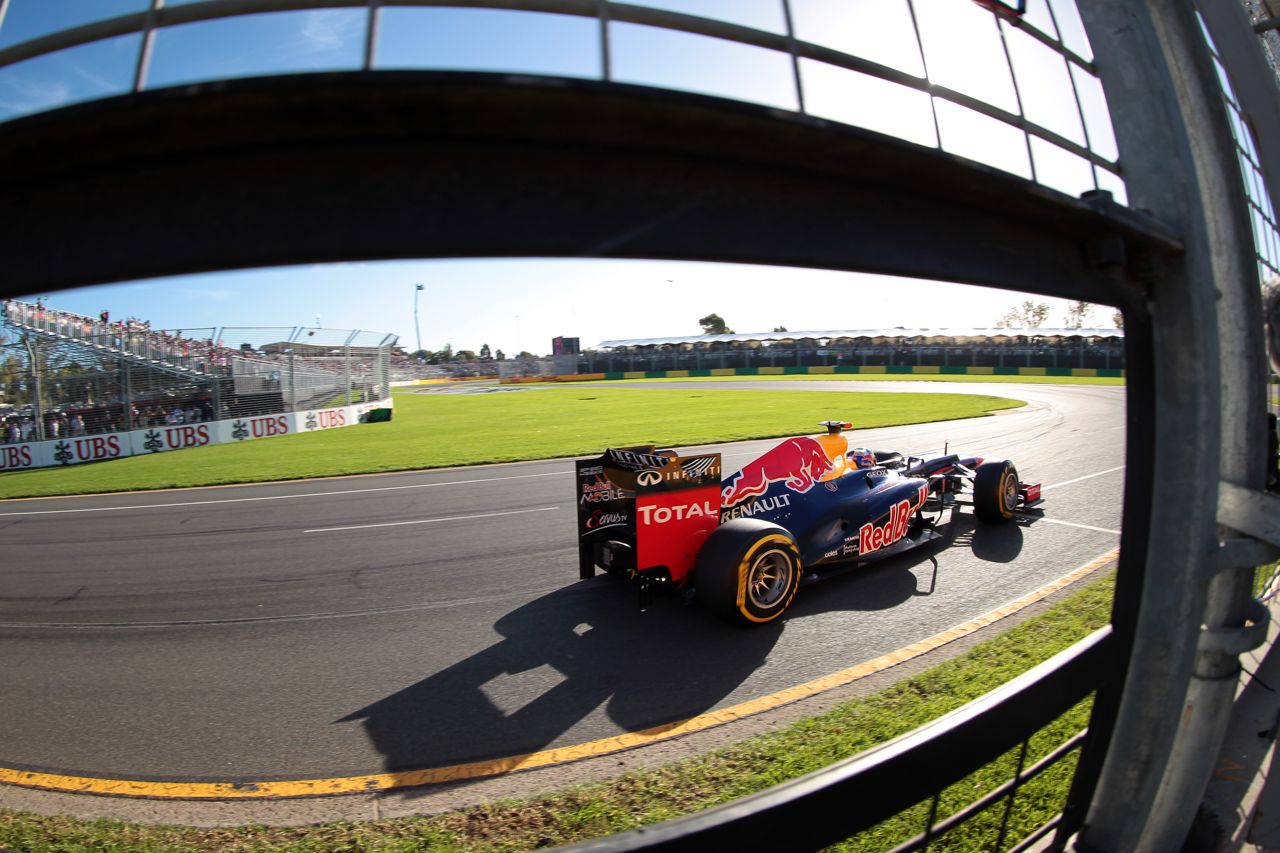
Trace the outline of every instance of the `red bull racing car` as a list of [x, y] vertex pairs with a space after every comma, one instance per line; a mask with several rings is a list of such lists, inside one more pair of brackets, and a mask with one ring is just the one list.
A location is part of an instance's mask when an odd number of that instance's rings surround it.
[[1040, 485], [1020, 482], [1013, 463], [951, 453], [921, 457], [848, 446], [848, 423], [828, 421], [826, 435], [789, 438], [723, 480], [720, 453], [685, 456], [650, 446], [606, 450], [600, 457], [576, 461], [580, 577], [591, 578], [599, 567], [637, 582], [645, 601], [658, 589], [692, 589], [703, 605], [733, 620], [759, 624], [776, 620], [791, 603], [803, 577], [808, 578], [896, 554], [939, 538], [935, 525], [957, 505], [971, 505], [980, 522], [1000, 523], [1012, 519], [1017, 511], [1041, 503]]

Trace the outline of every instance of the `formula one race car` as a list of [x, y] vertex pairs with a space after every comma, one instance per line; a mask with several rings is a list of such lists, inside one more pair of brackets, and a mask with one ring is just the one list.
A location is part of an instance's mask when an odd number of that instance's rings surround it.
[[940, 537], [934, 527], [955, 505], [971, 505], [980, 521], [998, 523], [1012, 519], [1018, 510], [1041, 503], [1040, 485], [1020, 482], [1013, 463], [947, 453], [925, 457], [848, 447], [848, 423], [828, 421], [826, 435], [789, 438], [722, 481], [720, 453], [685, 456], [650, 446], [608, 450], [598, 458], [577, 461], [580, 578], [591, 578], [599, 567], [639, 583], [643, 603], [658, 589], [692, 589], [703, 604], [735, 621], [766, 623], [778, 618], [790, 604], [802, 579], [897, 554]]

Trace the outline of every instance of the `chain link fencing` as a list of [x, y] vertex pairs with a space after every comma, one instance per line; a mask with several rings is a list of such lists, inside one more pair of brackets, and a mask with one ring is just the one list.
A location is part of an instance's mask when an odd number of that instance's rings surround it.
[[391, 353], [397, 337], [380, 332], [302, 327], [220, 327], [159, 330], [140, 320], [111, 321], [106, 313], [96, 319], [17, 300], [4, 302], [0, 323], [0, 442], [14, 443], [335, 407], [387, 399], [390, 395]]

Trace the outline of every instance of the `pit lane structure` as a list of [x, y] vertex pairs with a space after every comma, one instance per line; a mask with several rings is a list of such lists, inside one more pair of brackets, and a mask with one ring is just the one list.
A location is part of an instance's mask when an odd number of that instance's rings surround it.
[[[122, 33], [143, 35], [135, 86], [126, 94], [0, 124], [0, 246], [9, 267], [3, 295], [200, 270], [372, 258], [474, 256], [577, 256], [738, 261], [878, 272], [994, 286], [1114, 305], [1124, 311], [1129, 392], [1125, 515], [1115, 613], [1110, 628], [975, 705], [881, 750], [702, 815], [585, 845], [593, 849], [680, 849], [747, 842], [816, 848], [837, 841], [929, 795], [1023, 740], [1079, 698], [1096, 690], [1095, 710], [1064, 815], [1043, 831], [1080, 849], [1172, 849], [1184, 839], [1208, 778], [1238, 675], [1237, 655], [1258, 642], [1261, 616], [1249, 597], [1246, 569], [1271, 558], [1280, 539], [1280, 502], [1262, 492], [1266, 429], [1259, 273], [1275, 272], [1272, 206], [1280, 165], [1280, 114], [1274, 82], [1240, 8], [1188, 0], [1081, 0], [1078, 7], [1096, 58], [1088, 62], [1057, 44], [1066, 61], [1098, 75], [1111, 107], [1119, 164], [1030, 121], [931, 82], [797, 40], [789, 26], [782, 35], [624, 3], [559, 0], [453, 3], [591, 16], [602, 22], [602, 80], [573, 80], [520, 75], [374, 70], [378, 7], [436, 3], [218, 0], [165, 8], [157, 1], [146, 11], [0, 50], [0, 65]], [[994, 118], [1088, 161], [1095, 174], [1123, 175], [1128, 208], [1098, 190], [1079, 200], [936, 150], [814, 117], [805, 112], [799, 65], [810, 59], [873, 75]], [[369, 9], [368, 45], [363, 70], [142, 90], [149, 47], [157, 28], [249, 12], [337, 6]], [[789, 54], [796, 71], [798, 110], [791, 111], [612, 82], [606, 33], [614, 20], [663, 27]], [[1001, 28], [1044, 34], [1000, 10]], [[360, 176], [335, 188], [325, 176]], [[126, 250], [146, 233], [147, 251]]]

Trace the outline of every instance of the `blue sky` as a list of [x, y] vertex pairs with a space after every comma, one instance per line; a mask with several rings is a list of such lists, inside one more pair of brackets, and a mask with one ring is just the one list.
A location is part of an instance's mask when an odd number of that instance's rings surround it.
[[[989, 325], [1022, 296], [978, 289], [827, 272], [652, 262], [452, 260], [347, 264], [203, 275], [51, 295], [50, 303], [83, 313], [144, 316], [161, 327], [315, 324], [385, 330], [414, 349], [413, 286], [421, 281], [420, 325], [423, 346], [547, 351], [552, 335], [577, 335], [588, 345], [603, 339], [698, 333], [696, 319], [714, 310], [738, 331], [895, 325]], [[964, 0], [914, 0], [915, 26], [907, 0], [790, 0], [797, 37], [861, 56], [933, 81], [1014, 112], [1021, 106], [1027, 118], [1107, 157], [1116, 156], [1101, 90], [1090, 77], [1072, 71], [1057, 55], [1015, 28], [1000, 28], [992, 14]], [[1099, 184], [1123, 197], [1123, 185], [1069, 152], [1033, 139], [977, 113], [867, 75], [804, 60], [800, 70], [807, 111], [975, 159], [1074, 195]], [[381, 13], [374, 67], [491, 70], [592, 78], [602, 75], [599, 22], [589, 18], [474, 8], [384, 8]], [[158, 32], [144, 86], [156, 88], [225, 77], [358, 68], [363, 60], [367, 13], [360, 8], [261, 14], [166, 28]], [[798, 103], [790, 57], [764, 49], [614, 21], [609, 29], [612, 76], [619, 81], [692, 90], [794, 110]], [[134, 77], [141, 37], [123, 36], [0, 68], [0, 120], [129, 90]], [[86, 22], [146, 9], [150, 0], [12, 0], [0, 28], [0, 48]], [[786, 32], [780, 0], [647, 0], [644, 5], [724, 20], [763, 30]], [[1090, 51], [1071, 0], [1030, 0], [1027, 20], [1087, 58]], [[673, 307], [666, 316], [639, 318], [625, 306], [638, 295]], [[826, 294], [836, 290], [848, 299], [778, 299], [779, 292]], [[1048, 299], [1053, 324], [1065, 313], [1062, 302]], [[1109, 325], [1110, 310], [1099, 309], [1094, 320]], [[1005, 59], [1006, 46], [1016, 73], [1016, 86]], [[1083, 121], [1072, 94], [1076, 90], [1084, 106]], [[830, 304], [849, 305], [832, 315]], [[169, 7], [193, 0], [165, 0]]]

